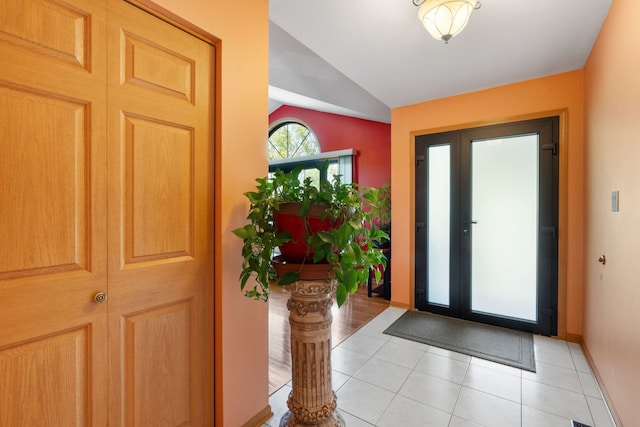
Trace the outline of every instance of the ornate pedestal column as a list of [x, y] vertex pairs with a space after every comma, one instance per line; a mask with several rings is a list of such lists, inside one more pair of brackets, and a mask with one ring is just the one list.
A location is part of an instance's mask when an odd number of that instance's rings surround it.
[[287, 304], [290, 313], [292, 372], [292, 389], [287, 402], [289, 410], [280, 420], [280, 427], [307, 426], [329, 427], [344, 426], [345, 422], [336, 410], [337, 403], [336, 396], [332, 389], [331, 352], [332, 294], [335, 284], [329, 280], [301, 280], [286, 287], [292, 292]]

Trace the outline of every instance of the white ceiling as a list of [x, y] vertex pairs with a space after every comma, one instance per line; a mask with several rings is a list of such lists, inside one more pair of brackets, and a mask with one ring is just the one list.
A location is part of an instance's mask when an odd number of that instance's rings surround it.
[[474, 11], [466, 28], [447, 44], [432, 38], [417, 19], [417, 7], [409, 0], [269, 0], [270, 14], [269, 88], [270, 112], [285, 104], [389, 123], [392, 108], [583, 68], [612, 0], [481, 0], [481, 8]]

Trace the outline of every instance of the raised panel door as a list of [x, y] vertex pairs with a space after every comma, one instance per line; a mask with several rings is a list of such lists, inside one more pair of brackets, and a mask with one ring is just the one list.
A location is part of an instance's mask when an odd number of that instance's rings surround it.
[[0, 154], [0, 359], [0, 426], [104, 426], [107, 421], [107, 304], [97, 304], [93, 299], [96, 292], [107, 290], [106, 211], [106, 90], [106, 60], [104, 49], [106, 8], [103, 1], [32, 1], [4, 0], [0, 19]]
[[129, 4], [114, 0], [109, 3], [108, 67], [109, 211], [109, 332], [111, 387], [110, 421], [112, 425], [140, 426], [161, 425], [174, 426], [211, 425], [213, 396], [213, 188], [212, 69], [215, 53], [212, 46], [167, 23], [162, 22]]
[[[5, 0], [0, 18], [0, 118], [0, 390], [0, 426], [213, 425], [213, 113], [213, 47], [120, 0]], [[100, 291], [109, 297], [99, 304], [94, 297]]]

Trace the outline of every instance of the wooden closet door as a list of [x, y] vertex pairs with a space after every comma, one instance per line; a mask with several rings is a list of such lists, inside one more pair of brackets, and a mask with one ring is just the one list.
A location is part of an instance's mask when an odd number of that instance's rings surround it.
[[107, 421], [107, 303], [94, 303], [94, 294], [107, 290], [106, 211], [106, 171], [105, 126], [106, 108], [105, 1], [68, 1], [3, 0], [0, 16], [0, 251], [0, 426], [105, 426]]
[[108, 53], [108, 95], [109, 313], [110, 426], [196, 426], [213, 425], [213, 128], [214, 47], [122, 1], [109, 0]]
[[[213, 425], [213, 92], [214, 48], [121, 1], [110, 2], [107, 19], [107, 0], [5, 0], [0, 18], [0, 295], [0, 425], [13, 426], [198, 425]], [[95, 302], [99, 293], [108, 296], [105, 302]]]

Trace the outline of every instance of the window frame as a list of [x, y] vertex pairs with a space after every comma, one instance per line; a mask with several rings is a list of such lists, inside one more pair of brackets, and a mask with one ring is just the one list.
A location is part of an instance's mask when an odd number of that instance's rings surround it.
[[[286, 118], [277, 121], [271, 124], [269, 130], [268, 134], [267, 149], [269, 155], [271, 143], [270, 139], [273, 134], [283, 127], [293, 124], [301, 126], [305, 128], [313, 138], [317, 145], [318, 154], [322, 153], [322, 148], [319, 140], [316, 134], [310, 126], [302, 121], [297, 119], [291, 118]], [[293, 156], [295, 157], [284, 158], [272, 160], [269, 161], [275, 161], [293, 159], [300, 157], [308, 157], [306, 156]]]

